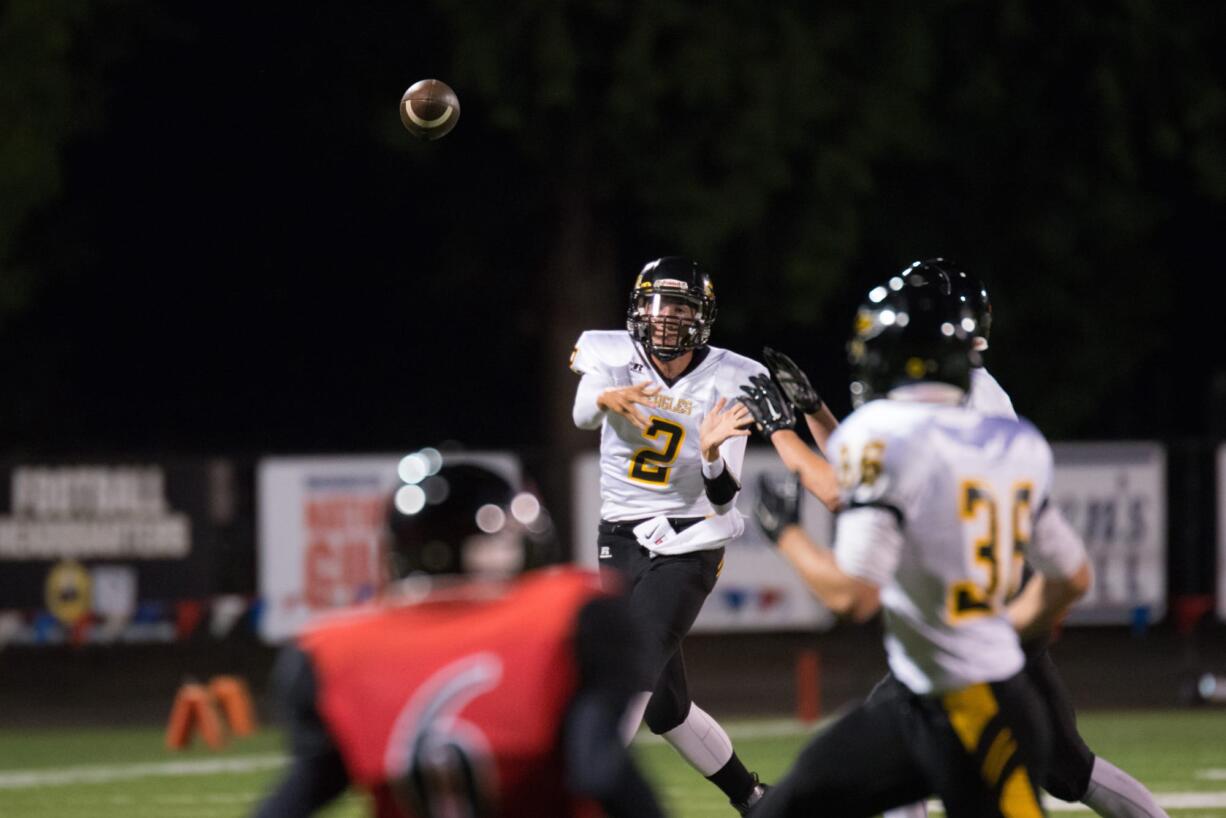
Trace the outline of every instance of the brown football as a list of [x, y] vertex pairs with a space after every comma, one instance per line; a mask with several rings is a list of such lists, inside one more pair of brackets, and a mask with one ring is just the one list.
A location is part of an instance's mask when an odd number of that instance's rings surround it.
[[436, 79], [424, 79], [413, 84], [405, 91], [400, 104], [400, 117], [406, 129], [414, 136], [423, 140], [437, 140], [452, 131], [460, 117], [460, 104], [454, 91], [445, 83]]

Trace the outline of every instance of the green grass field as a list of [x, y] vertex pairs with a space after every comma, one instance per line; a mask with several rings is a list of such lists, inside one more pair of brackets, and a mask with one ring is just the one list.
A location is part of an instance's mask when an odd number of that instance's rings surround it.
[[[285, 762], [279, 736], [273, 729], [233, 743], [222, 753], [198, 748], [172, 754], [162, 748], [162, 731], [150, 729], [0, 731], [0, 815], [4, 818], [46, 818], [68, 816], [99, 818], [230, 818], [249, 814]], [[1092, 747], [1148, 784], [1171, 814], [1180, 818], [1226, 818], [1226, 710], [1083, 713], [1080, 726]], [[635, 750], [673, 815], [679, 818], [732, 818], [734, 814], [720, 793], [689, 769], [667, 745], [642, 733]], [[745, 721], [728, 724], [742, 758], [768, 781], [781, 775], [806, 739], [807, 731], [790, 722]], [[351, 794], [322, 814], [330, 818], [355, 818], [366, 815], [361, 798]], [[1055, 803], [1053, 811], [1078, 810], [1089, 815], [1086, 809]]]

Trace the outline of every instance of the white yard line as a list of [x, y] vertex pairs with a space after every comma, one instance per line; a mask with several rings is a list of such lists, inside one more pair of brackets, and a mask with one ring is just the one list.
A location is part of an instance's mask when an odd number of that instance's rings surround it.
[[150, 777], [258, 772], [279, 767], [286, 763], [287, 758], [282, 754], [267, 754], [221, 759], [206, 759], [120, 765], [88, 765], [38, 770], [22, 770], [0, 771], [0, 790], [39, 788], [87, 783], [104, 783]]

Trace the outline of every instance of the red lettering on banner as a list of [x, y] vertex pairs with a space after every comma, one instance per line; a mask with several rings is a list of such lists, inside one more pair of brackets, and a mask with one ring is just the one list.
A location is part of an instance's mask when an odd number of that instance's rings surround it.
[[305, 598], [308, 606], [315, 611], [334, 606], [335, 579], [331, 574], [335, 561], [333, 551], [326, 542], [314, 541], [309, 544], [305, 554]]
[[304, 554], [304, 598], [309, 608], [317, 610], [353, 603], [368, 598], [377, 590], [380, 576], [376, 563], [377, 545], [385, 504], [385, 498], [360, 495], [335, 495], [311, 500], [304, 505], [304, 519], [307, 529], [308, 545]]

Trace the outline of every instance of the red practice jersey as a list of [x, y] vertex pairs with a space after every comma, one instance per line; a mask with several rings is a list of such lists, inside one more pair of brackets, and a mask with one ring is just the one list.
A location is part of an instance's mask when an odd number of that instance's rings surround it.
[[[594, 814], [590, 803], [580, 804], [566, 792], [560, 739], [563, 720], [578, 683], [574, 641], [578, 610], [600, 593], [597, 575], [567, 567], [534, 572], [493, 592], [489, 586], [470, 585], [433, 595], [421, 603], [378, 605], [326, 620], [308, 630], [299, 641], [311, 658], [318, 685], [318, 709], [338, 748], [352, 782], [373, 792], [380, 818], [459, 816], [558, 818]], [[391, 802], [389, 781], [409, 781], [404, 811]]]

